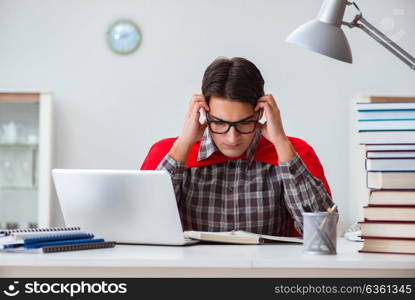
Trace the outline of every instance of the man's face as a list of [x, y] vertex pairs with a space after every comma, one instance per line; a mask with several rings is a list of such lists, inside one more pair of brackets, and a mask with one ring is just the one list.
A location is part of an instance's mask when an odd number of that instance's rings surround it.
[[[209, 103], [209, 120], [214, 121], [220, 120], [232, 122], [236, 122], [246, 119], [249, 121], [258, 119], [258, 115], [250, 104], [241, 102], [233, 101], [221, 98], [211, 97]], [[236, 157], [242, 155], [250, 145], [255, 135], [255, 131], [248, 134], [242, 134], [235, 130], [235, 126], [232, 126], [227, 133], [221, 134], [214, 133], [210, 130], [210, 134], [214, 142], [220, 151], [227, 157]], [[248, 117], [252, 118], [247, 119]]]

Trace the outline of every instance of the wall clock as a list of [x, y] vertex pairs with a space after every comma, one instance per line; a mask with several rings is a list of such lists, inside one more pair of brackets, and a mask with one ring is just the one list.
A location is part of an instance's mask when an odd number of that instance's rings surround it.
[[111, 50], [119, 54], [131, 54], [137, 49], [141, 42], [142, 36], [138, 26], [131, 21], [127, 20], [121, 20], [112, 24], [109, 28], [107, 32], [107, 42]]

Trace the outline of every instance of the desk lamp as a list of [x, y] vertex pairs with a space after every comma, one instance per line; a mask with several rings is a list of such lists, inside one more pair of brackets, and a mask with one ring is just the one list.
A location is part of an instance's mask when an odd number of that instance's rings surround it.
[[[345, 0], [325, 0], [316, 19], [308, 22], [300, 26], [287, 37], [286, 41], [293, 44], [344, 62], [352, 63], [352, 53], [347, 39], [341, 27], [343, 25], [353, 28], [357, 27], [365, 32], [402, 61], [406, 64], [413, 70], [415, 70], [415, 58], [403, 49], [365, 19], [356, 3]], [[346, 7], [352, 5], [357, 9], [358, 13], [351, 22], [344, 22], [343, 19]]]

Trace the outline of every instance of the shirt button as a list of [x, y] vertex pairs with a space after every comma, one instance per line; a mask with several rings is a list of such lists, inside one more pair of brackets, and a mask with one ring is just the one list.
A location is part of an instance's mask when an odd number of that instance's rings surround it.
[[231, 192], [233, 192], [233, 187], [229, 187], [228, 190]]

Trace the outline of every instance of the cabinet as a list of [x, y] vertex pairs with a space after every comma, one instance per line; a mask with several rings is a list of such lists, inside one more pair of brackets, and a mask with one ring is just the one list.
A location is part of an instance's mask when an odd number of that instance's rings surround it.
[[52, 141], [52, 94], [48, 92], [18, 92], [0, 91], [0, 228], [15, 228], [42, 227], [50, 225]]

